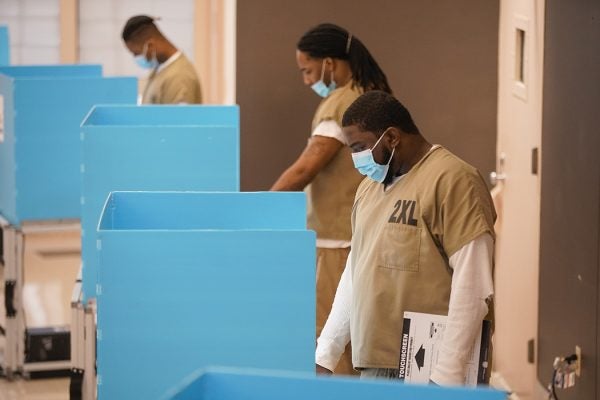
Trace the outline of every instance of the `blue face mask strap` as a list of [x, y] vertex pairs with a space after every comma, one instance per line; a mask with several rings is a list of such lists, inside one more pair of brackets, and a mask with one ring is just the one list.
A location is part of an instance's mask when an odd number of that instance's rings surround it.
[[392, 152], [388, 161], [386, 165], [390, 165], [395, 151], [395, 146], [392, 150]]
[[[327, 60], [323, 59], [322, 70], [321, 76], [320, 79], [321, 82], [324, 82], [323, 79], [324, 78], [326, 61]], [[331, 73], [330, 82], [328, 86], [330, 86], [334, 80], [334, 73], [332, 69]]]
[[[376, 147], [388, 131], [391, 128], [387, 128], [380, 137], [375, 144], [371, 149], [371, 151]], [[382, 164], [384, 165], [388, 165], [390, 164], [393, 157], [395, 150], [395, 146], [392, 150], [392, 152], [389, 159], [386, 164]]]
[[375, 144], [371, 149], [372, 150], [376, 147], [383, 138], [387, 132], [390, 128], [387, 128], [382, 134]]
[[143, 55], [146, 60], [148, 60], [147, 55], [148, 46], [148, 42], [146, 41], [143, 46], [142, 52], [141, 55]]
[[148, 50], [148, 42], [147, 40], [144, 44], [142, 51], [142, 53], [145, 59], [151, 62], [155, 59], [156, 59], [156, 51], [154, 51], [154, 54], [152, 59], [149, 59], [147, 54]]
[[325, 71], [325, 67], [326, 61], [327, 60], [323, 59], [322, 67], [322, 71], [321, 75], [320, 80], [323, 81]]

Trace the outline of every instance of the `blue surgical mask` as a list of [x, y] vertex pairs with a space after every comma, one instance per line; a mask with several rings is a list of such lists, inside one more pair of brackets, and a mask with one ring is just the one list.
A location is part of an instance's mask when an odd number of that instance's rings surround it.
[[140, 67], [144, 69], [155, 69], [158, 65], [158, 61], [155, 53], [150, 61], [146, 58], [147, 48], [147, 41], [144, 45], [142, 53], [134, 57], [136, 64]]
[[311, 87], [318, 95], [324, 98], [328, 96], [332, 91], [336, 89], [336, 83], [333, 76], [333, 70], [331, 73], [331, 81], [329, 85], [326, 85], [323, 80], [325, 71], [325, 59], [323, 62], [321, 78], [318, 82], [314, 83]]
[[352, 157], [355, 167], [361, 174], [366, 176], [377, 182], [381, 183], [384, 181], [389, 169], [390, 164], [394, 154], [395, 148], [392, 151], [392, 153], [388, 161], [385, 165], [378, 164], [374, 159], [372, 151], [379, 143], [385, 135], [387, 131], [387, 129], [381, 136], [372, 148], [356, 153], [352, 153]]

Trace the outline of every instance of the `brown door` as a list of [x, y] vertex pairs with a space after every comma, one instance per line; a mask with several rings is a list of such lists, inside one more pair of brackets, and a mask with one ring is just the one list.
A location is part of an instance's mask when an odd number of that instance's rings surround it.
[[582, 346], [583, 356], [581, 377], [573, 388], [559, 392], [559, 399], [600, 399], [598, 388], [600, 373], [598, 368], [599, 310], [598, 288], [600, 265], [600, 133], [600, 0], [546, 0], [546, 16], [544, 85], [541, 211], [539, 350], [538, 378], [546, 384], [550, 381], [554, 357], [573, 353], [576, 345]]

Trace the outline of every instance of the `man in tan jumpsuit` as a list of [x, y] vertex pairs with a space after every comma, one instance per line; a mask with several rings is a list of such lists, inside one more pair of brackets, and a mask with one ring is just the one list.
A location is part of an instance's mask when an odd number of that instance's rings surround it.
[[[350, 217], [355, 192], [362, 178], [352, 165], [350, 150], [346, 145], [341, 126], [343, 114], [347, 107], [365, 91], [376, 89], [391, 92], [384, 73], [359, 39], [341, 27], [331, 24], [321, 24], [307, 31], [298, 42], [296, 60], [305, 84], [323, 98], [313, 118], [311, 136], [306, 147], [296, 161], [284, 171], [270, 189], [276, 191], [289, 191], [306, 190], [308, 206], [308, 227], [317, 233], [316, 308], [316, 334], [318, 337], [329, 314], [337, 285], [345, 266], [350, 247], [351, 232]], [[349, 346], [344, 346], [348, 349], [337, 365], [336, 374], [354, 374]]]
[[126, 46], [134, 56], [136, 61], [140, 67], [151, 70], [142, 97], [142, 104], [198, 104], [202, 102], [201, 89], [197, 74], [192, 64], [161, 32], [154, 23], [154, 19], [144, 15], [131, 17], [123, 28], [122, 37]]
[[420, 133], [406, 108], [390, 94], [379, 91], [372, 91], [364, 94], [349, 107], [343, 117], [343, 132], [351, 149], [355, 167], [366, 177], [358, 188], [352, 213], [352, 249], [338, 288], [330, 315], [318, 341], [316, 360], [319, 371], [333, 370], [350, 336], [352, 340], [353, 367], [361, 371], [361, 377], [398, 378], [404, 311], [448, 315], [440, 352], [429, 380], [440, 385], [460, 385], [465, 383], [466, 362], [483, 320], [491, 309], [493, 290], [492, 276], [495, 209], [485, 183], [477, 170], [441, 146], [429, 144]]

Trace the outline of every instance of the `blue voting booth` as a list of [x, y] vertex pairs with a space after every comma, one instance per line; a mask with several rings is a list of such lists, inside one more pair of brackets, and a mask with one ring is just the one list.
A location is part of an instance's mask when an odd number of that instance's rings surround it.
[[165, 395], [162, 399], [169, 400], [289, 400], [328, 400], [332, 399], [359, 400], [371, 399], [386, 400], [506, 400], [508, 396], [506, 392], [481, 388], [476, 389], [410, 385], [398, 381], [372, 380], [362, 380], [349, 378], [321, 377], [305, 374], [297, 374], [279, 371], [257, 371], [238, 369], [212, 369], [198, 371], [187, 378], [179, 385]]
[[91, 65], [65, 65], [61, 66], [0, 66], [0, 95], [3, 105], [3, 116], [0, 131], [0, 214], [14, 226], [19, 226], [23, 220], [75, 219], [80, 217], [80, 123], [92, 106], [99, 103], [115, 103], [136, 104], [137, 84], [135, 78], [103, 78], [101, 66]]
[[8, 27], [4, 26], [0, 26], [0, 66], [9, 65], [10, 63], [10, 45], [9, 38]]
[[304, 193], [115, 192], [108, 198], [99, 224], [98, 320], [97, 366], [99, 399], [156, 399], [198, 368], [214, 365], [307, 371], [314, 371], [315, 271], [315, 232], [306, 230], [306, 207]]
[[95, 297], [97, 274], [96, 229], [105, 200], [112, 190], [194, 190], [239, 191], [239, 108], [235, 106], [98, 106], [91, 110], [83, 122], [81, 140], [83, 159], [81, 171], [82, 199], [82, 232], [83, 290], [85, 298]]

